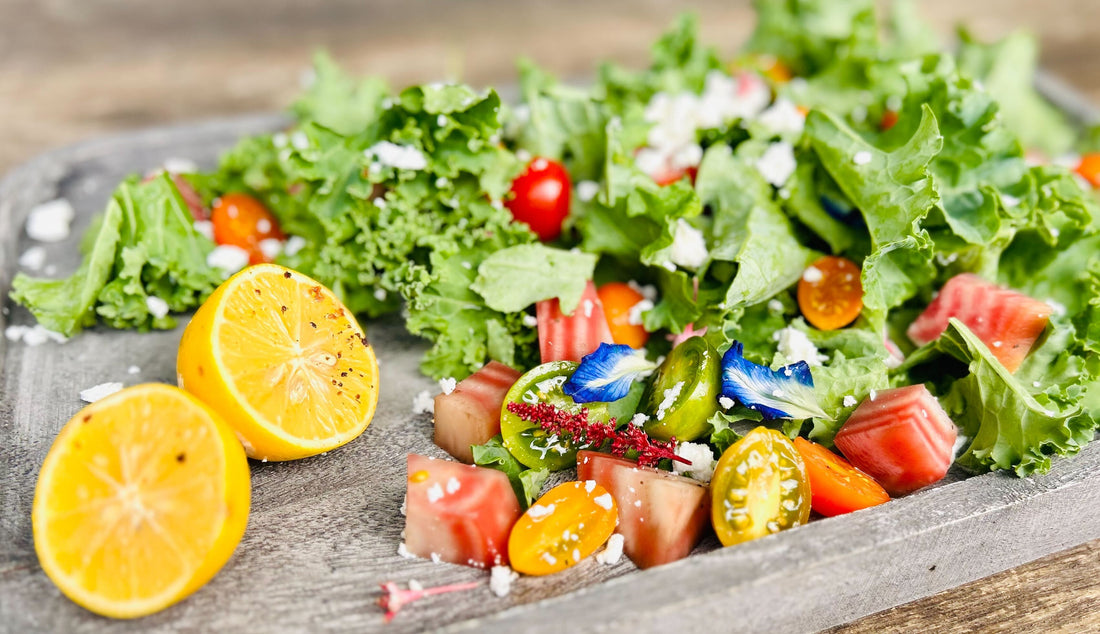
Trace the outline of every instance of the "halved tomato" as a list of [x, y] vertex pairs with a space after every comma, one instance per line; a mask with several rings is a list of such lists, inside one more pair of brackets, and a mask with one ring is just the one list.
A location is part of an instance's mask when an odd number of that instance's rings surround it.
[[473, 463], [472, 445], [484, 444], [500, 433], [500, 417], [505, 395], [520, 376], [520, 372], [499, 362], [493, 361], [457, 384], [451, 393], [437, 395], [434, 400], [434, 443], [458, 459], [468, 464]]
[[560, 571], [577, 564], [606, 542], [613, 532], [618, 520], [618, 513], [613, 497], [595, 482], [566, 482], [555, 487], [542, 496], [527, 510], [514, 527], [508, 541], [508, 551], [512, 567], [519, 572], [531, 575], [544, 575]]
[[602, 304], [593, 283], [589, 281], [578, 306], [570, 316], [561, 312], [558, 299], [540, 301], [536, 305], [537, 326], [542, 364], [553, 361], [567, 361], [580, 362], [584, 356], [596, 350], [600, 343], [614, 343]]
[[624, 536], [624, 553], [640, 568], [647, 568], [679, 560], [689, 555], [706, 530], [710, 507], [710, 496], [706, 485], [695, 480], [657, 469], [638, 466], [637, 462], [593, 451], [580, 451], [577, 456], [577, 478], [582, 481], [592, 480], [609, 491], [616, 501], [619, 511], [619, 527], [615, 530]]
[[522, 512], [507, 475], [497, 470], [409, 454], [407, 472], [405, 544], [409, 553], [425, 558], [481, 568], [508, 564], [508, 539], [512, 528]]
[[813, 510], [825, 516], [836, 516], [887, 502], [890, 498], [886, 491], [868, 475], [857, 469], [842, 458], [817, 443], [799, 437], [794, 440], [794, 445], [803, 459], [809, 479], [812, 498], [811, 505]]

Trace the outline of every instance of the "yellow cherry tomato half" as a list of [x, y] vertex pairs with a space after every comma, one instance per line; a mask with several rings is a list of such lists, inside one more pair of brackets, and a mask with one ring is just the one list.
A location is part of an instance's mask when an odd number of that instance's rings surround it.
[[640, 348], [644, 347], [650, 335], [640, 323], [631, 323], [631, 313], [633, 308], [645, 299], [642, 294], [627, 284], [619, 282], [613, 282], [602, 285], [597, 292], [604, 311], [614, 343], [628, 345], [634, 348]]
[[798, 284], [797, 295], [799, 307], [804, 317], [814, 326], [822, 330], [835, 330], [848, 325], [858, 317], [862, 309], [863, 290], [860, 277], [862, 272], [857, 264], [845, 258], [834, 256], [827, 256], [818, 260], [807, 268]]
[[727, 449], [717, 463], [711, 484], [712, 500], [712, 523], [723, 546], [730, 546], [803, 524], [808, 521], [811, 508], [811, 494], [809, 480], [803, 459], [789, 439], [780, 432], [759, 426]]
[[530, 575], [547, 575], [569, 568], [590, 555], [610, 538], [618, 522], [618, 511], [613, 498], [607, 490], [590, 480], [586, 482], [566, 482], [551, 489], [526, 511], [513, 528], [508, 541], [508, 551], [511, 567], [518, 572]]

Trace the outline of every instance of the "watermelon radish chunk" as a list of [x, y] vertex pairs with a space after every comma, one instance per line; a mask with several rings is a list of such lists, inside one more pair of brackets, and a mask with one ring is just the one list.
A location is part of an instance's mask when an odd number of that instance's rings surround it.
[[593, 451], [580, 451], [577, 455], [578, 481], [594, 481], [610, 492], [619, 509], [619, 524], [616, 530], [624, 537], [624, 552], [640, 568], [649, 568], [681, 559], [689, 555], [710, 523], [710, 496], [706, 485], [698, 481], [661, 470], [638, 466], [637, 462]]
[[923, 384], [879, 391], [870, 396], [859, 405], [835, 436], [835, 444], [852, 465], [871, 476], [893, 496], [907, 494], [943, 479], [953, 461], [954, 445], [957, 438], [957, 428], [935, 398]]
[[434, 442], [457, 459], [468, 464], [474, 463], [471, 445], [483, 445], [500, 432], [500, 417], [504, 399], [509, 389], [521, 376], [520, 372], [496, 361], [492, 361], [476, 372], [458, 383], [450, 394], [437, 394], [434, 403]]
[[579, 303], [572, 315], [564, 315], [560, 309], [558, 299], [543, 300], [536, 304], [537, 326], [542, 364], [554, 361], [567, 361], [580, 362], [583, 357], [595, 351], [601, 343], [614, 343], [605, 314], [594, 284], [589, 280]]
[[1052, 311], [1051, 305], [1012, 290], [1006, 289], [967, 272], [951, 278], [928, 307], [910, 326], [907, 332], [911, 340], [919, 346], [936, 340], [946, 329], [950, 318], [958, 318], [988, 347], [993, 355], [1011, 372], [1015, 372], [1046, 327]]
[[508, 564], [508, 540], [511, 529], [522, 513], [507, 475], [497, 470], [409, 454], [407, 460], [405, 548], [410, 555], [480, 568]]

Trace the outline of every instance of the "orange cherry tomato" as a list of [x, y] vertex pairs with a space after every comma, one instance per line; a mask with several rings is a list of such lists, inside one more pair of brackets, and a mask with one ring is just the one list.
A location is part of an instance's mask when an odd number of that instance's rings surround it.
[[776, 84], [784, 84], [790, 81], [793, 76], [792, 70], [782, 61], [774, 57], [766, 55], [761, 55], [758, 59], [761, 73]]
[[222, 196], [213, 208], [211, 215], [215, 242], [220, 245], [230, 245], [242, 248], [250, 254], [250, 265], [272, 261], [264, 253], [260, 245], [263, 240], [270, 239], [284, 240], [285, 236], [279, 227], [278, 221], [260, 201], [249, 195], [241, 193], [230, 193]]
[[644, 300], [644, 296], [636, 290], [625, 283], [617, 282], [612, 282], [603, 285], [598, 289], [597, 293], [604, 310], [614, 343], [628, 345], [634, 348], [642, 348], [649, 338], [649, 334], [641, 324], [631, 324], [631, 310], [640, 302]]
[[613, 498], [607, 490], [590, 480], [586, 482], [566, 482], [551, 489], [526, 511], [513, 528], [508, 541], [509, 562], [515, 571], [530, 575], [547, 575], [569, 568], [585, 558], [606, 542], [614, 531], [618, 521], [618, 511]]
[[1080, 162], [1075, 171], [1092, 185], [1093, 188], [1100, 188], [1100, 152], [1082, 154]]
[[794, 446], [803, 459], [810, 483], [812, 509], [824, 516], [835, 516], [878, 505], [890, 501], [890, 496], [875, 480], [823, 446], [799, 437], [794, 440]]
[[820, 259], [807, 268], [798, 284], [797, 295], [799, 306], [804, 317], [814, 326], [822, 330], [833, 330], [846, 326], [856, 319], [861, 312], [863, 291], [860, 278], [861, 272], [859, 266], [847, 259], [835, 256], [827, 256]]

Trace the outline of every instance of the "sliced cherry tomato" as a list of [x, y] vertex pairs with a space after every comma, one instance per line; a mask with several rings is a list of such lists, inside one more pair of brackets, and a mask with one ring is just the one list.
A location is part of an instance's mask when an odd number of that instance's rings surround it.
[[1082, 154], [1080, 162], [1075, 171], [1092, 185], [1093, 188], [1100, 188], [1100, 152]]
[[215, 242], [220, 245], [230, 245], [242, 248], [250, 254], [250, 264], [257, 264], [271, 261], [261, 248], [260, 242], [269, 239], [285, 240], [285, 236], [279, 227], [278, 221], [262, 203], [253, 197], [242, 193], [230, 193], [222, 196], [214, 207], [211, 215], [214, 231]]
[[513, 528], [508, 541], [509, 562], [514, 570], [529, 575], [546, 575], [561, 571], [578, 563], [606, 542], [614, 531], [618, 520], [618, 510], [611, 494], [593, 481], [583, 482], [566, 482], [551, 489], [526, 511]]
[[549, 434], [536, 423], [523, 420], [508, 410], [506, 404], [514, 402], [533, 404], [547, 403], [567, 412], [576, 413], [583, 408], [587, 409], [589, 422], [606, 422], [613, 418], [617, 420], [627, 420], [634, 414], [641, 391], [635, 391], [622, 399], [611, 403], [587, 403], [582, 406], [562, 391], [562, 386], [578, 367], [576, 362], [558, 361], [540, 365], [524, 374], [512, 385], [504, 399], [505, 406], [501, 411], [501, 432], [504, 445], [520, 463], [532, 468], [545, 468], [555, 471], [572, 467], [576, 464], [576, 451], [587, 447], [574, 445], [569, 439]]
[[777, 84], [784, 84], [789, 82], [793, 78], [793, 73], [789, 66], [780, 60], [770, 56], [761, 56], [759, 59], [762, 74]]
[[880, 129], [883, 131], [888, 131], [894, 127], [899, 121], [899, 112], [892, 110], [886, 110], [883, 114], [880, 124]]
[[532, 160], [524, 173], [513, 181], [510, 199], [505, 202], [505, 206], [510, 210], [515, 220], [528, 225], [541, 241], [547, 242], [555, 240], [560, 236], [563, 223], [570, 211], [571, 183], [568, 173], [560, 163], [540, 157]]
[[721, 388], [721, 356], [703, 337], [691, 337], [673, 349], [659, 368], [655, 372], [642, 397], [641, 408], [650, 418], [644, 425], [645, 432], [656, 439], [667, 440], [674, 437], [679, 441], [690, 441], [700, 437], [710, 429], [708, 419], [716, 413], [718, 406], [717, 401]]
[[860, 277], [861, 273], [859, 266], [845, 258], [834, 256], [827, 256], [818, 260], [806, 269], [798, 285], [797, 293], [798, 303], [804, 317], [814, 326], [822, 330], [833, 330], [846, 326], [857, 318], [861, 311], [863, 291]]
[[578, 362], [598, 348], [601, 343], [613, 343], [609, 324], [596, 288], [592, 282], [588, 282], [582, 294], [580, 303], [571, 315], [565, 315], [561, 310], [559, 300], [555, 298], [536, 302], [536, 317], [541, 359], [543, 363], [565, 360]]
[[694, 184], [698, 171], [698, 167], [693, 166], [685, 169], [679, 168], [669, 168], [662, 173], [650, 175], [658, 186], [668, 186], [685, 178], [689, 178], [692, 184]]
[[598, 295], [603, 307], [605, 316], [609, 326], [614, 343], [628, 345], [634, 348], [640, 348], [644, 347], [650, 335], [640, 323], [631, 323], [631, 312], [634, 307], [645, 299], [642, 294], [627, 284], [619, 282], [612, 282], [602, 285], [598, 290]]
[[869, 476], [851, 465], [845, 460], [817, 443], [798, 437], [793, 444], [804, 461], [810, 483], [812, 509], [824, 516], [835, 516], [881, 504], [891, 499], [885, 490]]
[[711, 483], [712, 499], [712, 523], [723, 546], [733, 545], [804, 524], [808, 521], [811, 507], [811, 492], [804, 462], [790, 440], [780, 432], [759, 426], [727, 449], [719, 460]]

